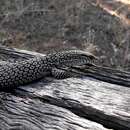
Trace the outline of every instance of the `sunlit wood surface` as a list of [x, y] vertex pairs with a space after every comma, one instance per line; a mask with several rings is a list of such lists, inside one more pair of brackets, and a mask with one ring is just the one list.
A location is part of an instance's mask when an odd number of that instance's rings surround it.
[[[130, 82], [129, 73], [125, 72], [117, 71], [116, 70], [112, 73], [108, 73], [108, 68], [106, 69], [101, 67], [96, 69], [91, 67], [87, 69], [79, 68], [73, 68], [73, 70], [80, 72], [85, 76], [78, 78], [70, 78], [61, 80], [57, 80], [50, 77], [44, 78], [34, 83], [24, 86], [19, 87], [14, 90], [5, 92], [1, 90], [0, 95], [0, 127], [2, 130], [9, 129], [18, 129], [22, 130], [26, 129], [35, 130], [71, 130], [106, 130], [110, 128], [116, 130], [130, 130]], [[8, 49], [1, 46], [0, 51], [1, 60], [12, 62], [29, 58], [39, 55], [44, 56], [44, 55], [38, 53], [21, 50], [15, 49]], [[107, 77], [108, 82], [100, 81], [106, 77]], [[115, 76], [114, 84], [110, 83]], [[1, 65], [5, 65], [7, 62], [1, 62]], [[116, 85], [124, 82], [124, 85]], [[100, 80], [93, 79], [95, 78], [100, 79]], [[119, 79], [122, 82], [118, 82]]]

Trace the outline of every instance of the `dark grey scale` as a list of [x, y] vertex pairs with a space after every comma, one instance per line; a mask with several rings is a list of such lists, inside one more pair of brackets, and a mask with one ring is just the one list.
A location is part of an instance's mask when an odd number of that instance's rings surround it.
[[91, 60], [89, 57], [88, 59], [88, 65], [94, 65], [94, 60]]
[[74, 74], [68, 71], [61, 70], [56, 68], [52, 69], [52, 72], [51, 73], [53, 77], [59, 79], [63, 79], [71, 77], [74, 77]]

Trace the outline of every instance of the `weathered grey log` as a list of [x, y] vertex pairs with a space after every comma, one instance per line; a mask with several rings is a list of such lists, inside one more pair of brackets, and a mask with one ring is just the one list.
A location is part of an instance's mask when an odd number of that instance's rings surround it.
[[116, 70], [108, 67], [96, 66], [89, 66], [86, 68], [87, 67], [80, 68], [82, 67], [78, 68], [80, 67], [73, 67], [74, 69], [81, 70], [79, 71], [83, 73], [81, 74], [87, 76], [97, 79], [111, 83], [112, 83], [125, 86], [128, 87], [130, 87], [130, 72], [120, 71], [122, 70]]
[[0, 129], [3, 130], [48, 130], [109, 130], [98, 124], [88, 120], [86, 120], [77, 116], [68, 110], [65, 109], [60, 107], [45, 103], [44, 103], [39, 100], [20, 98], [22, 97], [15, 96], [11, 94], [4, 93], [0, 93], [0, 101], [1, 105], [0, 110]]
[[[32, 123], [33, 118], [36, 118], [35, 123], [35, 128], [40, 129], [47, 129], [47, 125], [51, 129], [68, 129], [73, 129], [77, 130], [82, 129], [97, 129], [106, 129], [96, 124], [95, 127], [92, 122], [88, 122], [92, 127], [87, 126], [87, 119], [98, 122], [98, 123], [102, 124], [107, 127], [119, 130], [130, 130], [130, 88], [101, 81], [90, 78], [83, 76], [85, 77], [79, 78], [72, 78], [61, 80], [57, 80], [46, 78], [36, 83], [31, 84], [26, 86], [22, 86], [15, 90], [10, 94], [6, 94], [6, 92], [0, 93], [1, 97], [0, 118], [3, 123], [2, 127], [9, 128], [14, 127], [18, 128], [18, 124], [23, 124], [23, 130], [24, 126], [24, 121], [26, 125], [25, 128], [33, 129], [33, 121]], [[24, 57], [28, 58], [32, 57], [40, 53], [27, 52], [15, 49], [13, 51], [12, 49], [0, 48], [0, 53], [8, 60], [12, 62], [16, 60], [24, 59]], [[54, 123], [52, 119], [58, 116], [59, 118], [55, 124], [55, 128], [52, 124], [41, 123], [42, 120], [46, 114], [43, 114], [42, 112], [46, 105], [49, 105], [46, 110], [48, 110], [48, 115], [52, 115], [50, 119], [46, 118], [50, 121], [50, 120]], [[129, 73], [118, 71], [114, 71], [112, 75], [108, 75], [109, 80], [112, 76], [116, 75], [116, 80], [120, 79], [121, 75], [127, 75], [127, 78], [122, 76], [123, 82], [128, 81], [129, 84]], [[97, 70], [96, 69], [94, 74], [102, 73], [103, 78], [103, 74], [107, 74], [104, 68]], [[49, 114], [51, 110], [51, 106], [52, 108], [56, 107], [60, 112], [60, 113], [55, 110], [53, 111], [54, 113]], [[17, 117], [14, 120], [20, 119], [15, 123], [11, 122], [13, 117]], [[81, 123], [79, 122], [83, 119], [80, 117], [84, 117], [86, 122]], [[65, 114], [60, 111], [71, 111], [70, 113]], [[58, 123], [59, 121], [64, 124], [63, 127]], [[65, 118], [67, 123], [62, 122]], [[18, 110], [17, 114], [12, 112]], [[72, 112], [79, 116], [78, 117], [71, 113]], [[73, 118], [70, 117], [74, 115], [73, 120], [69, 120]], [[71, 124], [76, 124], [73, 126], [69, 127]], [[82, 68], [82, 73], [86, 74], [85, 73], [85, 69], [84, 73]], [[95, 69], [90, 67], [90, 70]], [[37, 109], [38, 110], [40, 114], [37, 113]], [[59, 113], [56, 116], [55, 113]], [[32, 125], [30, 128], [30, 122]], [[64, 117], [61, 117], [62, 114]], [[30, 110], [34, 110], [33, 112]], [[39, 125], [40, 123], [43, 125]], [[80, 123], [80, 128], [79, 126]]]

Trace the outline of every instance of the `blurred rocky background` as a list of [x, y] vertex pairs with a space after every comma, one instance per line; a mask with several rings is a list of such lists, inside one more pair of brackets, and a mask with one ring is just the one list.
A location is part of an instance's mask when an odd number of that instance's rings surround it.
[[83, 50], [92, 52], [99, 57], [99, 64], [105, 66], [113, 67], [118, 69], [130, 71], [130, 0], [0, 0], [0, 44], [10, 47], [15, 47], [17, 48], [31, 50], [43, 53], [49, 52], [53, 50], [61, 49], [74, 48], [78, 48]]

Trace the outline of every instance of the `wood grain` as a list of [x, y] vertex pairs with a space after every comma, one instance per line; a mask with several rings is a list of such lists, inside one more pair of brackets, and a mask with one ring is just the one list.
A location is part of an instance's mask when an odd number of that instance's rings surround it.
[[[108, 129], [104, 127], [106, 127], [117, 130], [130, 130], [130, 90], [129, 85], [130, 77], [129, 73], [117, 70], [113, 71], [109, 71], [109, 68], [99, 67], [90, 67], [86, 69], [80, 68], [75, 68], [71, 69], [77, 72], [85, 74], [83, 77], [77, 78], [70, 78], [62, 80], [57, 80], [50, 77], [45, 78], [39, 81], [25, 86], [21, 86], [14, 90], [7, 92], [0, 92], [0, 119], [2, 123], [0, 123], [1, 128], [6, 129], [23, 129], [40, 129], [42, 130], [47, 129], [56, 130], [54, 129], [65, 130], [78, 130], [83, 129], [98, 130], [102, 130]], [[1, 58], [11, 62], [14, 62], [23, 59], [33, 57], [37, 55], [45, 56], [42, 54], [14, 49], [8, 49], [4, 47], [0, 47]], [[106, 76], [109, 82], [100, 81]], [[98, 76], [100, 73], [100, 80], [93, 76]], [[113, 79], [114, 76], [115, 84], [110, 83]], [[122, 83], [123, 81], [124, 85], [117, 85]], [[89, 78], [93, 77], [95, 78]], [[117, 81], [120, 80], [120, 82]], [[124, 84], [127, 83], [127, 85]]]

